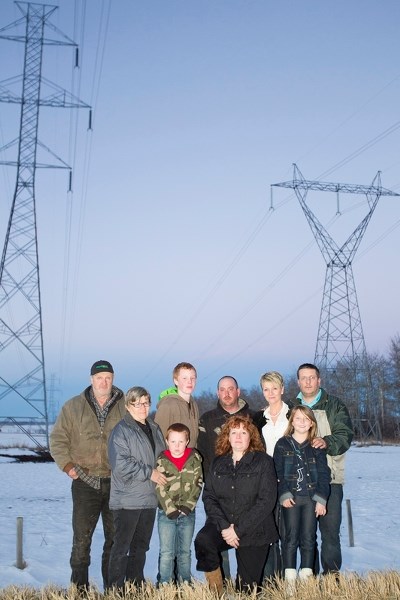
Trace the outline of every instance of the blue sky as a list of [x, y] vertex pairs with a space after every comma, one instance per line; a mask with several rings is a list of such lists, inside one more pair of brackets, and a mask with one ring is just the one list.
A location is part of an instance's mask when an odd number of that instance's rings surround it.
[[[257, 384], [260, 374], [272, 368], [290, 375], [301, 361], [313, 360], [326, 266], [296, 198], [283, 188], [274, 192], [275, 211], [270, 211], [270, 185], [292, 178], [292, 163], [297, 163], [306, 179], [369, 184], [381, 169], [383, 186], [400, 192], [399, 119], [400, 75], [398, 29], [400, 5], [396, 0], [362, 2], [328, 1], [213, 0], [183, 1], [168, 0], [62, 1], [51, 22], [80, 44], [81, 69], [72, 73], [73, 57], [70, 48], [45, 48], [43, 74], [93, 106], [93, 132], [87, 133], [87, 113], [56, 109], [41, 110], [39, 138], [67, 162], [74, 165], [73, 194], [67, 194], [68, 178], [64, 171], [42, 170], [37, 174], [37, 205], [47, 376], [56, 375], [59, 403], [87, 385], [90, 363], [104, 357], [115, 365], [117, 385], [125, 389], [133, 385], [145, 385], [154, 396], [170, 384], [173, 365], [185, 359], [198, 368], [198, 389], [214, 389], [218, 378], [227, 372], [236, 376], [244, 388]], [[382, 197], [359, 249], [353, 266], [367, 350], [386, 354], [390, 338], [398, 332], [398, 290], [397, 276], [399, 200]], [[330, 231], [336, 241], [345, 240], [367, 212], [357, 198], [341, 197], [342, 215]], [[0, 167], [0, 241], [4, 236], [16, 176], [13, 168]], [[22, 45], [0, 40], [1, 80], [22, 72]], [[18, 134], [18, 107], [0, 104], [1, 146]], [[336, 213], [336, 197], [309, 193], [308, 202], [323, 223], [328, 223]], [[2, 0], [1, 27], [21, 16], [12, 1]]]

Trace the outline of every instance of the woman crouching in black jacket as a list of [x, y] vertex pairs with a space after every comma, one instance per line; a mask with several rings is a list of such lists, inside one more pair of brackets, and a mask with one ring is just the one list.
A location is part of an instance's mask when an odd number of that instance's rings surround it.
[[197, 570], [204, 571], [209, 585], [221, 595], [223, 584], [220, 566], [221, 558], [219, 553], [231, 547], [235, 548], [238, 567], [236, 581], [236, 590], [250, 590], [254, 585], [262, 586], [263, 572], [270, 545], [278, 539], [273, 513], [277, 496], [277, 482], [273, 460], [266, 454], [257, 429], [248, 417], [237, 415], [229, 418], [224, 425], [216, 443], [216, 457], [212, 462], [203, 493], [203, 500], [207, 518], [205, 526], [198, 532], [195, 541], [195, 547], [197, 562]]

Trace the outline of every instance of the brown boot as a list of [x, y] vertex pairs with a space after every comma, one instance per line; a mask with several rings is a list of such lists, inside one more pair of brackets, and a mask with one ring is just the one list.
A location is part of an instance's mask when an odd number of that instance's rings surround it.
[[206, 579], [211, 590], [215, 590], [218, 596], [221, 597], [223, 592], [223, 582], [221, 569], [217, 568], [216, 570], [210, 572], [206, 572], [205, 575]]

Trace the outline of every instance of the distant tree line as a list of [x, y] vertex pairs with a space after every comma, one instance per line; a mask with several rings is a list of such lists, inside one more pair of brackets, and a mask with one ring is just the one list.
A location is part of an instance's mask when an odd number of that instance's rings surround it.
[[[368, 354], [365, 361], [359, 364], [345, 363], [338, 363], [333, 373], [322, 373], [322, 385], [328, 392], [336, 395], [346, 403], [353, 421], [355, 433], [355, 439], [392, 440], [398, 441], [400, 437], [400, 335], [398, 334], [391, 338], [387, 355], [379, 354]], [[258, 410], [265, 407], [265, 401], [259, 386], [255, 385], [248, 389], [241, 387], [241, 397], [246, 400], [253, 410]], [[195, 396], [199, 405], [200, 413], [213, 409], [217, 403], [217, 398], [215, 390], [209, 390]], [[285, 382], [284, 400], [295, 398], [298, 393], [297, 376], [295, 372], [284, 376]]]

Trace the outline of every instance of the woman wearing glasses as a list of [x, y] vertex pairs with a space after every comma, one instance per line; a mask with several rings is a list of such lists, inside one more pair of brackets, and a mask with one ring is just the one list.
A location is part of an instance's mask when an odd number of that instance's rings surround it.
[[155, 519], [157, 505], [156, 484], [162, 485], [166, 484], [166, 477], [155, 469], [156, 457], [166, 448], [161, 429], [148, 417], [151, 401], [149, 392], [141, 387], [132, 387], [127, 392], [125, 398], [127, 412], [123, 420], [118, 423], [110, 435], [108, 447], [111, 475], [110, 508], [113, 512], [115, 531], [109, 566], [109, 587], [120, 592], [124, 592], [125, 585], [130, 583], [139, 587], [144, 581], [144, 568], [146, 553], [149, 547]]

